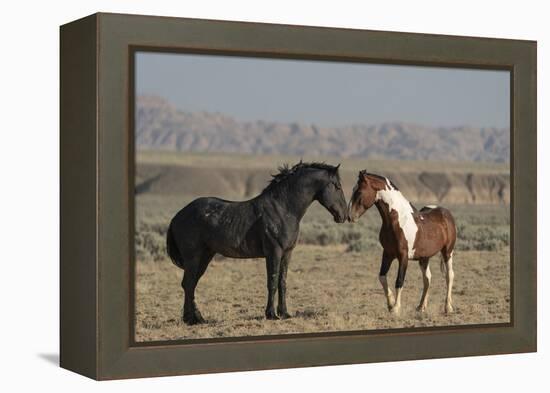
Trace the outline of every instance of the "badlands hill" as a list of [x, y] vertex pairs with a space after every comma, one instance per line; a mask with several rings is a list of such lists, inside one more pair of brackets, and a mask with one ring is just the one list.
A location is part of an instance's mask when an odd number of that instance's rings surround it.
[[[231, 154], [201, 154], [142, 151], [137, 154], [136, 195], [178, 196], [186, 199], [201, 196], [215, 196], [235, 200], [248, 199], [260, 193], [281, 164], [286, 162], [293, 163], [298, 161], [299, 157], [263, 156], [242, 156]], [[366, 168], [371, 172], [381, 174], [391, 179], [409, 200], [420, 203], [447, 204], [508, 204], [510, 200], [510, 177], [507, 164], [487, 163], [456, 163], [450, 166], [440, 162], [422, 162], [352, 159], [348, 159], [326, 161], [332, 164], [342, 163], [340, 171], [345, 194], [348, 199], [357, 179], [358, 170]]]
[[161, 98], [152, 96], [141, 96], [137, 98], [136, 117], [136, 146], [138, 150], [162, 150], [188, 152], [208, 152], [268, 155], [335, 157], [351, 157], [372, 159], [397, 160], [462, 161], [487, 162], [508, 162], [510, 152], [509, 129], [456, 127], [449, 128], [424, 126], [397, 122], [374, 125], [357, 124], [328, 127], [312, 124], [286, 123], [263, 121], [242, 121], [220, 113], [198, 112], [184, 112]]

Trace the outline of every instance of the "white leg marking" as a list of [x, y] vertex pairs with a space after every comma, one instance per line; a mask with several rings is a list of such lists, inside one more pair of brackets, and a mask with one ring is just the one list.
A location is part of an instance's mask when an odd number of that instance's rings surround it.
[[445, 309], [446, 312], [449, 313], [453, 311], [452, 296], [452, 289], [454, 278], [453, 264], [453, 260], [452, 253], [449, 259], [446, 263], [447, 270], [446, 275], [447, 291]]
[[394, 306], [392, 307], [390, 311], [395, 314], [399, 314], [401, 307], [401, 296], [402, 288], [396, 288], [396, 298]]
[[386, 276], [379, 276], [379, 280], [383, 288], [387, 301], [387, 302], [388, 309], [392, 309], [390, 308], [393, 307], [395, 300], [392, 292], [390, 288], [388, 287], [387, 278]]
[[422, 312], [426, 311], [427, 307], [428, 299], [428, 294], [431, 281], [431, 272], [428, 264], [425, 269], [422, 264], [420, 265], [423, 277], [423, 285], [424, 283], [423, 291], [419, 306], [417, 307], [417, 311], [421, 311]]

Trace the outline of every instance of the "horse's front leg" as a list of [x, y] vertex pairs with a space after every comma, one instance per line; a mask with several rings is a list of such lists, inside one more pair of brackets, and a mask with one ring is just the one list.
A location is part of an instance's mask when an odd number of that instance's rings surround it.
[[279, 276], [278, 285], [278, 303], [277, 312], [278, 316], [282, 319], [287, 319], [292, 317], [287, 311], [286, 296], [286, 279], [288, 267], [291, 258], [292, 250], [285, 252], [281, 260]]
[[385, 250], [383, 253], [380, 270], [379, 275], [379, 280], [383, 288], [387, 300], [387, 304], [389, 311], [393, 307], [395, 300], [391, 289], [389, 289], [387, 281], [387, 274], [390, 268], [394, 258], [389, 255]]
[[399, 266], [398, 273], [395, 286], [396, 292], [396, 297], [394, 306], [389, 310], [393, 313], [398, 314], [401, 308], [401, 295], [402, 289], [405, 279], [406, 272], [408, 264], [408, 255], [405, 254], [398, 257], [399, 261]]
[[280, 248], [276, 247], [268, 252], [266, 258], [267, 282], [268, 295], [267, 304], [266, 308], [265, 313], [266, 318], [272, 320], [279, 319], [275, 311], [274, 305], [275, 299], [275, 295], [277, 291], [277, 287], [279, 280], [279, 275], [282, 256], [282, 252]]

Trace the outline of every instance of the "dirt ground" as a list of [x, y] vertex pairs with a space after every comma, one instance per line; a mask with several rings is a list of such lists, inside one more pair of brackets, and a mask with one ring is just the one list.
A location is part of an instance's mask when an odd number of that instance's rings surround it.
[[[455, 281], [453, 296], [455, 312], [449, 315], [444, 314], [445, 280], [439, 268], [439, 256], [431, 259], [432, 282], [428, 310], [424, 314], [416, 311], [422, 288], [421, 272], [416, 262], [411, 261], [403, 291], [401, 315], [396, 316], [388, 312], [384, 296], [378, 278], [381, 249], [357, 253], [346, 251], [345, 246], [337, 245], [322, 246], [301, 244], [295, 249], [289, 270], [287, 282], [288, 291], [287, 300], [292, 319], [276, 321], [264, 320], [266, 296], [265, 264], [263, 260], [218, 259], [213, 261], [197, 287], [196, 301], [207, 323], [202, 325], [188, 326], [181, 322], [181, 310], [183, 302], [183, 291], [180, 285], [183, 272], [168, 261], [138, 261], [136, 268], [136, 342], [200, 338], [234, 337], [281, 334], [365, 330], [395, 328], [498, 323], [508, 322], [510, 313], [510, 268], [508, 247], [497, 251], [455, 251], [454, 259]], [[389, 273], [389, 281], [393, 283], [397, 269], [396, 261]]]

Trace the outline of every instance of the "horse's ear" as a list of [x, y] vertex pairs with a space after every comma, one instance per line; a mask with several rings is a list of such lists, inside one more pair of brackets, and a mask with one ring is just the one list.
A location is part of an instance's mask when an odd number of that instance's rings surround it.
[[368, 179], [367, 172], [366, 170], [361, 170], [359, 173], [359, 179], [364, 182], [367, 183], [368, 183]]
[[335, 168], [334, 171], [335, 173], [338, 172], [339, 168], [341, 164], [340, 162]]

